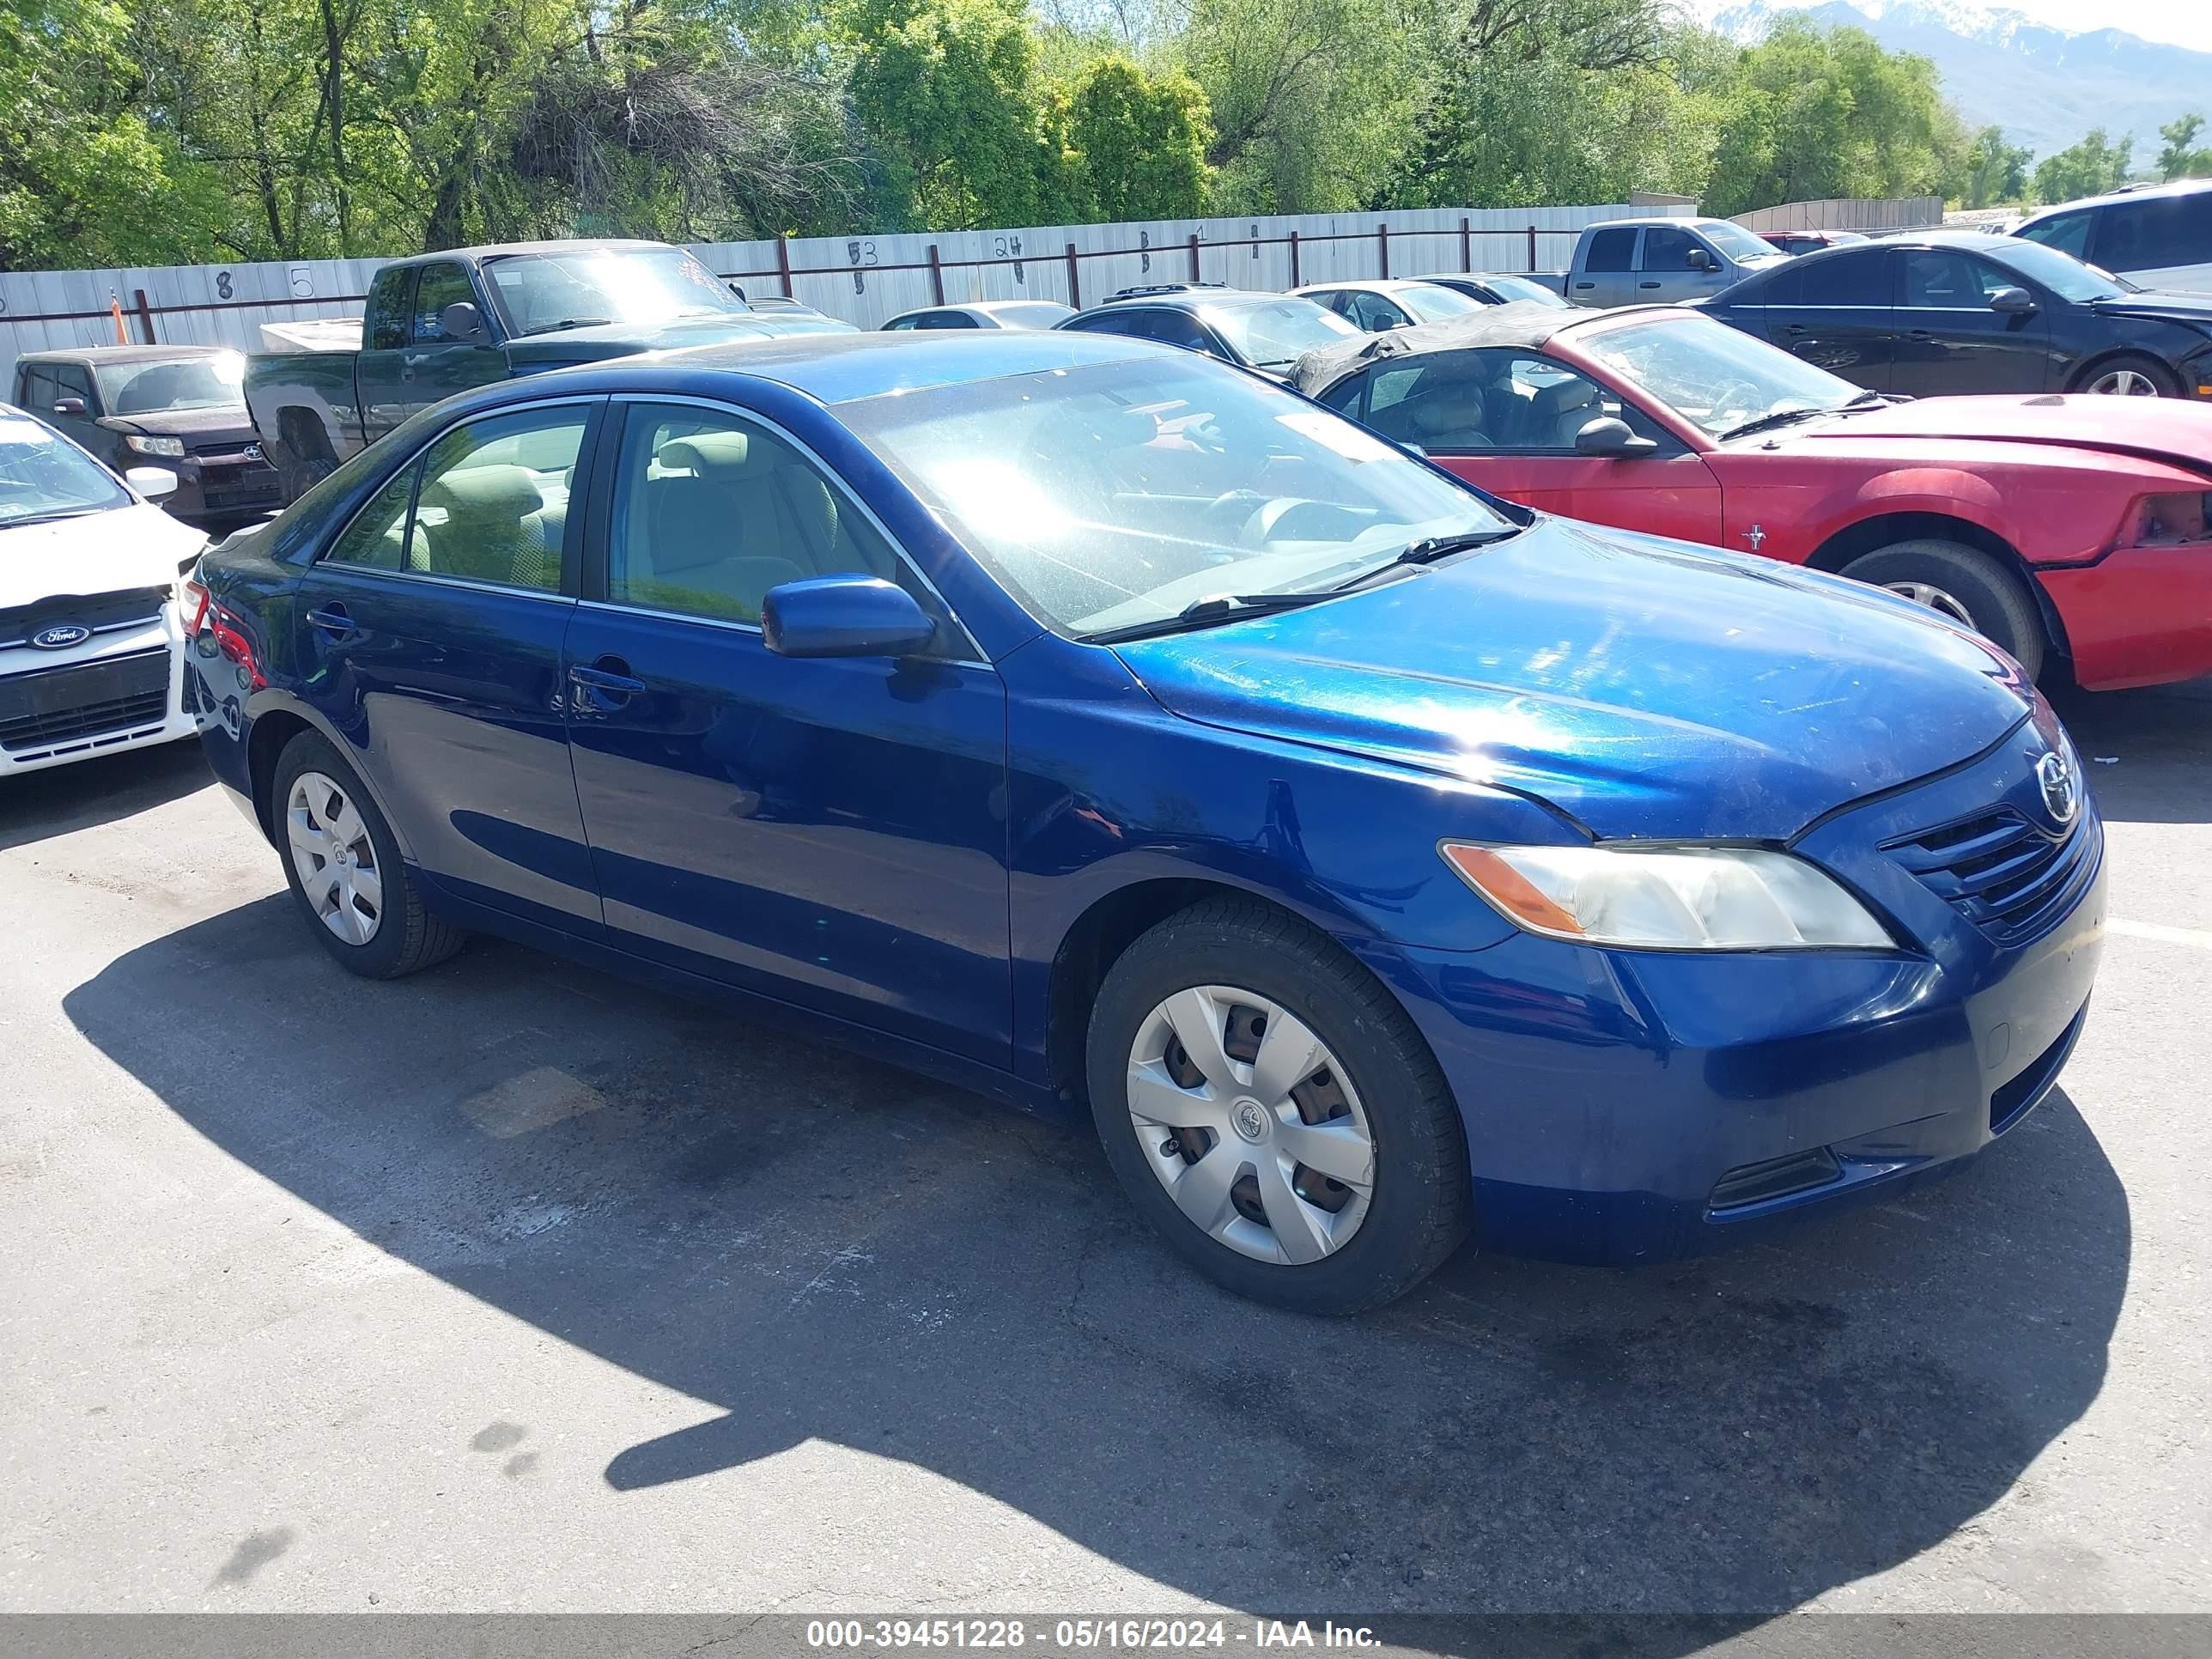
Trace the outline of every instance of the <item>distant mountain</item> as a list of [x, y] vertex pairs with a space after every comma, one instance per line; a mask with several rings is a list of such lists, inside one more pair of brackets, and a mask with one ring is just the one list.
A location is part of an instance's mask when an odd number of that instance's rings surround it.
[[1971, 0], [1826, 0], [1796, 7], [1768, 0], [1747, 0], [1710, 10], [1711, 27], [1737, 41], [1755, 42], [1779, 17], [1801, 15], [1822, 26], [1845, 25], [1865, 29], [1888, 48], [1921, 53], [1935, 62], [1944, 91], [1972, 126], [1999, 125], [2011, 142], [2030, 147], [2039, 158], [2071, 145], [2094, 127], [2103, 126], [2113, 138], [2132, 132], [2137, 161], [2148, 161], [2159, 149], [2158, 127], [2193, 109], [2212, 118], [2212, 54], [2151, 42], [2112, 28], [2075, 34], [2037, 23], [2016, 11], [1972, 3]]

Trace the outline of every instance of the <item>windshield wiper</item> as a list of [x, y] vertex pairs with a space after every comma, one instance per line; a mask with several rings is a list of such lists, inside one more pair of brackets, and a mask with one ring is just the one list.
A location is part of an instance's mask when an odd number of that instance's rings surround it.
[[95, 507], [64, 509], [0, 519], [0, 527], [10, 528], [64, 520], [94, 514], [107, 509]]
[[528, 332], [533, 335], [588, 326], [605, 325], [613, 320], [606, 317], [580, 317], [562, 319], [532, 329]]
[[1078, 635], [1085, 643], [1112, 643], [1191, 630], [1254, 616], [1302, 607], [1328, 597], [1334, 590], [1323, 590], [1308, 592], [1278, 592], [1246, 595], [1214, 595], [1194, 601], [1173, 616]]
[[1458, 532], [1422, 538], [1413, 542], [1384, 563], [1363, 569], [1330, 588], [1328, 592], [1343, 592], [1356, 588], [1397, 570], [1400, 567], [1429, 564], [1456, 554], [1490, 546], [1521, 534], [1526, 526], [1510, 526], [1503, 527]]
[[1729, 428], [1718, 434], [1720, 441], [1728, 441], [1758, 432], [1836, 412], [1835, 407], [1815, 406], [1807, 408], [1775, 411]]

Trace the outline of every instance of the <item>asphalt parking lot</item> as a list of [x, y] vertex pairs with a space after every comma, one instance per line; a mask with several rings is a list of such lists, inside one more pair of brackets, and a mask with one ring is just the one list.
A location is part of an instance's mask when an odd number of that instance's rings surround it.
[[2054, 1098], [1956, 1180], [1725, 1255], [1634, 1272], [1555, 1267], [1467, 1255], [1380, 1316], [1322, 1323], [1237, 1302], [1185, 1272], [1139, 1228], [1084, 1135], [522, 950], [484, 942], [413, 981], [364, 986], [331, 965], [286, 907], [278, 864], [183, 745], [0, 784], [0, 1605], [14, 1610], [586, 1609], [1120, 1613], [1215, 1605], [1230, 1609], [2212, 1611], [2212, 1250], [2203, 1176], [2212, 1154], [2212, 684], [2066, 704], [2109, 825], [2115, 924], [2087, 1032]]

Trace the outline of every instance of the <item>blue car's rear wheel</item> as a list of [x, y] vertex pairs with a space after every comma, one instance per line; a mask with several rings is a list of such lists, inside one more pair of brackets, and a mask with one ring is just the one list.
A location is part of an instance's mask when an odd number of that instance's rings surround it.
[[1413, 1022], [1372, 975], [1327, 939], [1291, 917], [1257, 903], [1224, 899], [1200, 904], [1161, 923], [1135, 942], [1109, 972], [1091, 1015], [1086, 1067], [1094, 1117], [1109, 1159], [1132, 1198], [1177, 1251], [1219, 1282], [1242, 1293], [1305, 1311], [1346, 1313], [1380, 1305], [1410, 1288], [1445, 1258], [1467, 1231], [1468, 1182], [1462, 1131], [1451, 1093]]

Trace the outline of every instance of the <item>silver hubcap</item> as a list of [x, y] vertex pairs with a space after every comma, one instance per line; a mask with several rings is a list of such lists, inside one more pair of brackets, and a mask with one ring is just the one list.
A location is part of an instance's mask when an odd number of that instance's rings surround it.
[[1931, 584], [1917, 581], [1895, 581], [1883, 584], [1887, 590], [1934, 611], [1969, 629], [1979, 632], [1978, 627], [1963, 603], [1949, 592]]
[[1158, 1006], [1141, 1024], [1132, 1048], [1127, 1073], [1127, 1101], [1133, 1130], [1146, 1161], [1184, 1216], [1213, 1239], [1252, 1259], [1296, 1265], [1319, 1261], [1349, 1243], [1365, 1217], [1372, 1194], [1374, 1155], [1369, 1124], [1350, 1080], [1327, 1047], [1297, 1018], [1257, 993], [1224, 986], [1202, 986], [1179, 992]]
[[2158, 396], [2158, 387], [2148, 377], [2131, 369], [2122, 368], [2108, 372], [2094, 381], [2088, 389], [2093, 394], [2127, 396]]
[[287, 832], [294, 867], [311, 908], [337, 937], [351, 945], [364, 945], [374, 937], [381, 921], [383, 903], [380, 873], [364, 821], [348, 792], [327, 775], [311, 771], [301, 774], [295, 781], [287, 805]]

